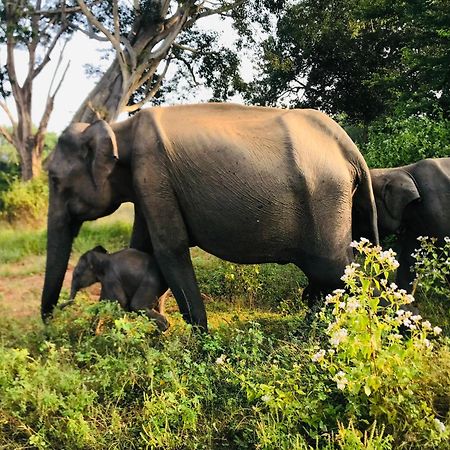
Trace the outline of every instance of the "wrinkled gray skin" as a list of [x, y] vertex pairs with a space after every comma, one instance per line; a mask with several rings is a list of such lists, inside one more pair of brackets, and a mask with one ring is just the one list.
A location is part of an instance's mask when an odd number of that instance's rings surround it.
[[394, 233], [398, 234], [399, 254], [398, 258], [400, 265], [397, 271], [396, 284], [411, 293], [415, 273], [410, 271], [410, 267], [414, 265], [414, 259], [411, 255], [419, 245], [416, 237], [423, 236], [436, 237], [442, 245], [444, 236], [450, 236], [450, 158], [438, 158], [434, 159], [426, 159], [410, 165], [389, 169], [371, 169], [372, 182], [378, 211], [378, 224], [381, 237]]
[[73, 241], [82, 223], [112, 213], [124, 200], [135, 203], [135, 218], [131, 246], [153, 254], [185, 320], [206, 330], [207, 319], [190, 258], [189, 247], [195, 245], [221, 258], [238, 263], [295, 263], [305, 272], [310, 284], [306, 291], [310, 299], [341, 285], [340, 278], [346, 265], [352, 260], [352, 207], [356, 204], [366, 205], [367, 239], [378, 242], [375, 207], [368, 168], [362, 156], [344, 130], [326, 115], [314, 110], [286, 110], [216, 103], [152, 108], [140, 112], [128, 120], [110, 126], [101, 120], [93, 124], [73, 124], [63, 132], [48, 163], [50, 196], [49, 200], [47, 262], [41, 309], [44, 318], [50, 314], [57, 303]]
[[100, 300], [117, 300], [126, 311], [142, 311], [151, 319], [155, 320], [158, 327], [161, 331], [165, 331], [170, 325], [164, 315], [164, 303], [167, 286], [153, 256], [147, 254], [134, 249], [126, 249], [110, 254], [102, 247], [98, 246], [83, 254], [80, 258], [74, 270], [72, 279], [70, 299], [69, 303], [73, 302], [78, 291], [97, 282], [101, 282], [101, 289]]

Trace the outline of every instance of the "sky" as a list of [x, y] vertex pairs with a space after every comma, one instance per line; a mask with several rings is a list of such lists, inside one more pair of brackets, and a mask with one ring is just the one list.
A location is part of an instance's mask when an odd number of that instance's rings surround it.
[[[97, 62], [101, 57], [101, 53], [98, 49], [106, 47], [102, 42], [91, 40], [81, 32], [77, 32], [68, 43], [64, 53], [64, 58], [60, 68], [60, 74], [70, 60], [70, 65], [61, 87], [55, 99], [55, 106], [49, 124], [48, 131], [61, 132], [68, 124], [81, 103], [96, 83], [96, 79], [88, 77], [85, 72], [84, 65]], [[51, 60], [35, 80], [33, 92], [33, 106], [32, 113], [33, 121], [36, 125], [42, 116], [50, 84], [59, 56], [60, 46], [55, 49]], [[15, 51], [17, 71], [19, 82], [22, 82], [27, 69], [27, 51]], [[0, 109], [0, 123], [10, 125], [5, 113]], [[3, 48], [0, 57], [0, 63], [4, 65], [6, 56]], [[11, 98], [7, 100], [8, 107], [14, 111], [14, 105]]]
[[[70, 122], [81, 103], [93, 88], [98, 79], [87, 75], [85, 69], [86, 64], [98, 64], [99, 60], [105, 70], [110, 63], [106, 61], [101, 61], [103, 49], [109, 48], [108, 44], [90, 39], [81, 32], [76, 32], [68, 43], [64, 53], [64, 59], [59, 69], [61, 73], [69, 60], [70, 65], [61, 87], [55, 99], [55, 106], [49, 122], [48, 131], [60, 133]], [[50, 84], [59, 56], [62, 43], [52, 52], [52, 60], [34, 81], [32, 119], [34, 123], [38, 124], [43, 112]], [[234, 38], [234, 33], [230, 25], [217, 19], [208, 18], [208, 23], [203, 25], [221, 32], [222, 41], [231, 42]], [[27, 68], [27, 53], [23, 51], [15, 51], [19, 82], [23, 81]], [[243, 75], [246, 79], [251, 78], [251, 63], [244, 60], [244, 71]], [[0, 107], [0, 124], [10, 126], [9, 119]], [[5, 49], [3, 45], [0, 49], [0, 65], [4, 65], [6, 61]], [[8, 106], [15, 114], [14, 104], [11, 98], [7, 100]], [[206, 92], [204, 98], [199, 100], [207, 100]], [[199, 101], [197, 97], [192, 101]]]

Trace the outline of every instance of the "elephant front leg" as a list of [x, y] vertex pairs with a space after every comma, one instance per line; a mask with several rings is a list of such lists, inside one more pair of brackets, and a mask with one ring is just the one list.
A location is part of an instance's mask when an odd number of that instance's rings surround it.
[[399, 265], [396, 276], [396, 283], [400, 289], [405, 289], [408, 293], [412, 292], [413, 287], [412, 285], [416, 275], [413, 267], [415, 263], [415, 260], [412, 256], [416, 248], [420, 246], [415, 236], [406, 236], [400, 238], [400, 252], [398, 260], [399, 261]]
[[[199, 327], [202, 330], [207, 331], [207, 320], [205, 308], [197, 283], [189, 251], [189, 238], [177, 200], [161, 167], [161, 173], [154, 167], [149, 177], [146, 173], [137, 176], [141, 182], [136, 182], [136, 189], [140, 198], [140, 202], [147, 224], [156, 260], [161, 271], [176, 300], [181, 313], [185, 321]], [[145, 172], [145, 165], [141, 165], [140, 170]]]

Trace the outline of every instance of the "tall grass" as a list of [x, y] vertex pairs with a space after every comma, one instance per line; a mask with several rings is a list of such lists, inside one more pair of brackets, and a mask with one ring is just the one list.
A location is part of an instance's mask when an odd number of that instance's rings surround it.
[[[46, 230], [14, 229], [7, 228], [0, 231], [0, 263], [7, 263], [16, 262], [28, 256], [37, 255], [44, 255], [46, 251], [46, 243], [47, 235]], [[131, 232], [131, 225], [123, 222], [117, 222], [110, 224], [84, 223], [78, 237], [74, 240], [73, 251], [76, 255], [83, 253], [96, 245], [103, 244], [111, 251], [115, 251], [128, 246]]]

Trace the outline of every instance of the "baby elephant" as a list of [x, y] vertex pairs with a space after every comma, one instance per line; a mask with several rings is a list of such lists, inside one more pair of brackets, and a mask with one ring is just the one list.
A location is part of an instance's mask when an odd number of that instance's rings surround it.
[[164, 304], [168, 287], [153, 257], [146, 253], [133, 249], [126, 249], [110, 254], [101, 246], [97, 246], [81, 256], [73, 272], [70, 300], [65, 306], [73, 301], [78, 290], [89, 286], [99, 281], [101, 285], [100, 299], [117, 300], [126, 311], [144, 311], [148, 317], [155, 320], [158, 327], [161, 331], [165, 331], [170, 325], [164, 315]]

